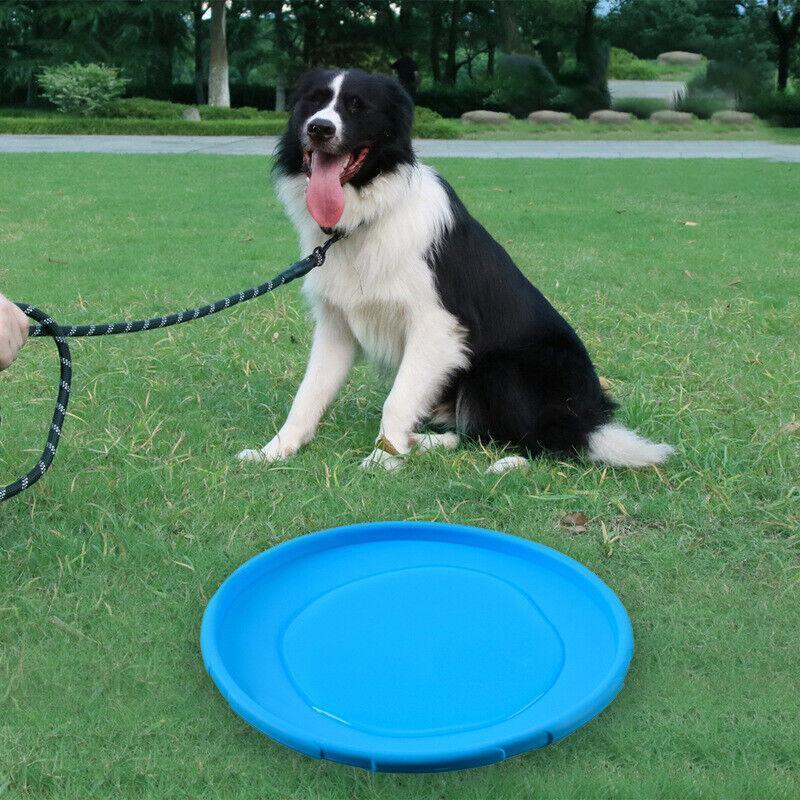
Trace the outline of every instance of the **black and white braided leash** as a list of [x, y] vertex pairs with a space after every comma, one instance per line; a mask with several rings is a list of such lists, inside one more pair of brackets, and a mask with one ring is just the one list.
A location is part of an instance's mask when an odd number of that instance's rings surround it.
[[251, 289], [237, 293], [211, 304], [189, 309], [169, 315], [134, 321], [63, 327], [50, 316], [32, 305], [16, 304], [25, 314], [40, 324], [29, 327], [29, 337], [49, 336], [54, 339], [60, 358], [60, 379], [57, 400], [45, 447], [37, 464], [25, 475], [7, 486], [0, 486], [0, 502], [7, 500], [27, 489], [42, 477], [52, 463], [61, 435], [71, 389], [72, 373], [72, 361], [67, 337], [101, 336], [155, 330], [199, 319], [219, 312], [272, 291], [306, 274], [324, 263], [329, 247], [344, 236], [335, 232], [325, 243], [318, 247], [309, 255], [293, 264], [271, 280]]

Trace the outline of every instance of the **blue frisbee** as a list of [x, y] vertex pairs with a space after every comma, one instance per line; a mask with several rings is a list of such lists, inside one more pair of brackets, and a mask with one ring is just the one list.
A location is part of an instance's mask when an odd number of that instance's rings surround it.
[[207, 671], [233, 710], [251, 725], [281, 743], [307, 755], [376, 771], [430, 772], [487, 765], [561, 739], [603, 711], [621, 689], [633, 651], [632, 631], [626, 611], [613, 592], [588, 569], [552, 549], [509, 535], [456, 525], [393, 522], [349, 526], [298, 537], [248, 560], [224, 582], [209, 603], [202, 621], [201, 648]]

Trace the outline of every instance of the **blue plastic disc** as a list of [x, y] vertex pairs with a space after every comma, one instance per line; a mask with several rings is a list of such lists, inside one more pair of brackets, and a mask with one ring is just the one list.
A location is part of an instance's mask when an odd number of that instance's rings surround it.
[[275, 547], [246, 562], [225, 581], [208, 604], [202, 623], [201, 648], [207, 671], [234, 711], [258, 730], [301, 753], [375, 771], [422, 772], [467, 768], [493, 763], [563, 738], [602, 711], [620, 691], [633, 651], [632, 631], [626, 611], [613, 592], [587, 568], [549, 548], [509, 535], [456, 525], [393, 522], [350, 526], [303, 536]]

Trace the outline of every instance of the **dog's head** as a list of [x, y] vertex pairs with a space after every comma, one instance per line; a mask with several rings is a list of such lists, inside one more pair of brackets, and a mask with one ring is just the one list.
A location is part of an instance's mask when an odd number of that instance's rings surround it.
[[318, 69], [308, 73], [300, 81], [293, 95], [290, 121], [279, 145], [276, 169], [283, 175], [305, 174], [308, 179], [306, 202], [310, 214], [323, 229], [334, 228], [344, 212], [345, 200], [344, 184], [358, 188], [366, 185], [376, 177], [414, 159], [411, 143], [413, 105], [410, 98], [397, 81], [384, 76], [367, 74], [358, 70], [339, 71]]

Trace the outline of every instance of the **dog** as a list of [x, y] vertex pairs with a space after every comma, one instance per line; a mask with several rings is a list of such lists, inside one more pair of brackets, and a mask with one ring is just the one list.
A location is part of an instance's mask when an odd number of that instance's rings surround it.
[[278, 194], [298, 231], [302, 252], [309, 252], [335, 231], [346, 235], [329, 250], [326, 263], [306, 276], [303, 289], [313, 312], [315, 327], [307, 369], [283, 426], [265, 447], [241, 451], [239, 459], [272, 462], [289, 458], [313, 438], [323, 414], [344, 383], [359, 352], [394, 376], [373, 449], [361, 465], [397, 469], [412, 449], [455, 448], [463, 436], [507, 446], [514, 453], [489, 466], [495, 474], [528, 464], [528, 458], [544, 453], [587, 456], [592, 460], [619, 467], [643, 467], [661, 463], [674, 451], [670, 445], [651, 442], [612, 420], [616, 404], [602, 388], [586, 348], [574, 330], [514, 264], [509, 255], [469, 213], [450, 185], [431, 168], [418, 162], [411, 146], [413, 102], [395, 79], [354, 70], [316, 69], [302, 78], [293, 97], [289, 124], [278, 145], [274, 170]]

